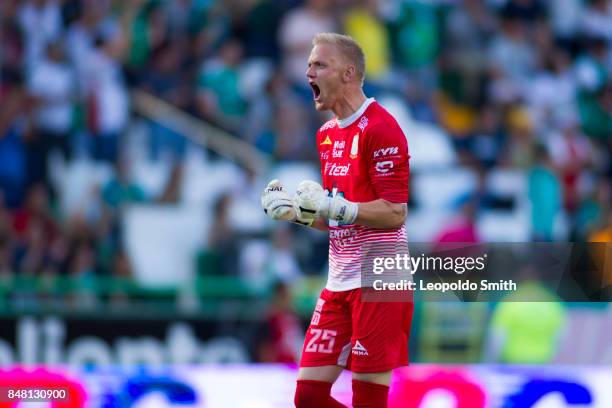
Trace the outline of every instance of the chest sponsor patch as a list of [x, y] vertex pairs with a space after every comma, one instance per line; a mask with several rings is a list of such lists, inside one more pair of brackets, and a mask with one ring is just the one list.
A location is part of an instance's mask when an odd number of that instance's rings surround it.
[[338, 176], [340, 177], [347, 176], [349, 172], [351, 165], [350, 163], [346, 165], [340, 165], [336, 163], [325, 163], [325, 174], [329, 176]]

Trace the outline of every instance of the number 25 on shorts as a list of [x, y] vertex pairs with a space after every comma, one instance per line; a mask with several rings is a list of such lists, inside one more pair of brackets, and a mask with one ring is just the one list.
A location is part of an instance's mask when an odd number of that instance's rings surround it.
[[330, 354], [333, 352], [333, 348], [337, 331], [335, 330], [312, 328], [311, 327], [310, 332], [312, 336], [308, 342], [305, 348], [305, 352], [317, 352]]

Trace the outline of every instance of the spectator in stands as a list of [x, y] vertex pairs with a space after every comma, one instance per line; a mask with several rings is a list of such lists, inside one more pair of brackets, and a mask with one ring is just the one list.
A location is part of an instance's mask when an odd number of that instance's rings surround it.
[[[18, 73], [23, 67], [25, 48], [24, 34], [20, 28], [18, 19], [20, 0], [5, 0], [0, 3], [0, 59], [2, 62], [2, 72], [9, 72], [14, 75]], [[5, 81], [5, 78], [0, 81]]]
[[581, 53], [576, 60], [575, 65], [575, 73], [580, 92], [588, 93], [593, 93], [601, 90], [606, 84], [609, 78], [609, 73], [607, 67], [607, 44], [604, 38], [600, 37], [593, 36], [584, 38], [584, 46]]
[[238, 262], [236, 254], [238, 253], [239, 247], [238, 237], [231, 224], [229, 218], [229, 211], [232, 201], [231, 195], [222, 193], [214, 203], [212, 217], [213, 223], [209, 233], [205, 240], [205, 247], [200, 249], [196, 256], [196, 269], [199, 277], [210, 275], [238, 276]]
[[280, 53], [278, 39], [278, 29], [282, 11], [287, 8], [287, 3], [270, 0], [262, 0], [249, 5], [249, 9], [245, 14], [243, 25], [239, 25], [233, 29], [243, 34], [240, 36], [244, 43], [246, 56], [250, 58], [262, 58], [277, 63], [280, 57]]
[[439, 23], [438, 7], [431, 2], [397, 2], [395, 13], [389, 13], [392, 36], [392, 42], [399, 68], [408, 75], [408, 81], [430, 97], [437, 85], [437, 67], [435, 63], [441, 48], [441, 39], [439, 34], [442, 30]]
[[275, 147], [274, 156], [280, 160], [311, 160], [316, 157], [316, 147], [314, 142], [314, 138], [308, 136], [312, 134], [309, 125], [309, 114], [303, 109], [301, 104], [281, 101], [280, 99], [275, 107], [274, 123], [275, 127], [275, 138], [274, 143]]
[[454, 7], [450, 10], [445, 28], [443, 57], [440, 64], [441, 68], [458, 74], [459, 78], [449, 83], [441, 82], [440, 86], [459, 88], [458, 92], [463, 94], [461, 99], [475, 103], [482, 103], [482, 91], [484, 86], [487, 63], [487, 44], [495, 29], [495, 16], [488, 11], [485, 3], [479, 0], [467, 0], [463, 2], [463, 7]]
[[13, 249], [8, 241], [3, 238], [0, 242], [0, 288], [4, 289], [7, 286], [9, 286], [14, 275], [13, 268], [11, 264], [12, 252]]
[[609, 181], [602, 177], [595, 181], [592, 190], [585, 194], [574, 218], [574, 227], [578, 240], [582, 241], [600, 225], [602, 224], [606, 214], [612, 210], [612, 188]]
[[14, 243], [13, 243], [10, 225], [10, 215], [7, 208], [5, 207], [3, 202], [0, 199], [0, 291], [2, 291], [9, 286], [14, 275], [14, 270], [12, 262], [13, 258]]
[[103, 36], [112, 36], [117, 32], [118, 28], [117, 22], [109, 12], [109, 1], [104, 1], [82, 0], [77, 7], [77, 17], [70, 25], [66, 31], [65, 48], [69, 56], [71, 62], [79, 77], [79, 86], [84, 93], [87, 80], [87, 71], [89, 63], [90, 54], [95, 51], [95, 44], [96, 38]]
[[14, 237], [19, 240], [25, 239], [26, 240], [32, 237], [32, 233], [41, 234], [43, 242], [50, 243], [59, 234], [59, 228], [56, 217], [51, 208], [48, 191], [44, 185], [40, 184], [36, 184], [29, 189], [25, 205], [14, 212], [12, 221]]
[[122, 306], [129, 305], [130, 286], [133, 281], [133, 273], [131, 264], [127, 254], [124, 250], [118, 250], [112, 259], [112, 277], [110, 280], [109, 301], [113, 306], [124, 305]]
[[289, 286], [281, 282], [277, 282], [273, 287], [271, 304], [267, 314], [266, 324], [267, 338], [259, 347], [259, 359], [261, 362], [276, 363], [297, 363], [298, 361], [303, 339], [302, 333], [303, 329], [299, 320], [293, 308], [291, 291]]
[[307, 0], [303, 5], [290, 10], [281, 18], [278, 36], [282, 51], [284, 72], [291, 83], [307, 100], [311, 100], [312, 90], [305, 85], [304, 74], [314, 35], [320, 32], [333, 32], [336, 28], [336, 23], [331, 12], [331, 0]]
[[0, 185], [6, 205], [11, 208], [19, 207], [23, 202], [27, 189], [28, 179], [25, 147], [23, 141], [24, 135], [28, 130], [24, 116], [29, 110], [30, 101], [23, 84], [22, 75], [18, 72], [11, 72], [3, 69], [0, 73], [0, 100], [2, 100], [2, 109], [0, 109]]
[[267, 268], [275, 280], [279, 280], [286, 283], [296, 282], [303, 274], [292, 247], [294, 241], [291, 226], [278, 228], [273, 231], [272, 246], [268, 255], [267, 262]]
[[19, 22], [25, 38], [26, 54], [26, 65], [30, 67], [34, 67], [40, 59], [44, 57], [48, 43], [58, 40], [63, 28], [62, 25], [60, 7], [58, 1], [54, 0], [29, 0], [23, 2], [19, 11]]
[[538, 132], [549, 132], [553, 128], [573, 118], [577, 118], [578, 113], [575, 101], [577, 85], [574, 73], [572, 69], [570, 55], [564, 50], [556, 47], [540, 56], [539, 68], [530, 80], [522, 93], [527, 103], [529, 113]]
[[478, 243], [480, 240], [477, 230], [476, 223], [478, 208], [478, 201], [476, 196], [469, 194], [462, 198], [458, 204], [460, 211], [460, 215], [452, 221], [446, 224], [440, 232], [435, 240], [438, 243], [450, 243], [454, 242], [469, 243]]
[[125, 64], [128, 70], [130, 78], [136, 84], [140, 83], [141, 76], [149, 70], [148, 61], [156, 61], [153, 57], [152, 52], [165, 42], [169, 36], [168, 23], [169, 15], [167, 15], [163, 3], [158, 1], [141, 2], [141, 7], [136, 8], [137, 4], [127, 4], [131, 8], [127, 13], [133, 13], [133, 18], [127, 19], [130, 20], [129, 34], [125, 34], [129, 42]]
[[72, 249], [72, 256], [69, 263], [69, 274], [72, 279], [71, 298], [74, 307], [83, 308], [87, 309], [96, 306], [99, 300], [97, 294], [99, 288], [96, 283], [95, 266], [95, 254], [90, 243], [82, 242]]
[[38, 220], [34, 220], [28, 223], [26, 231], [24, 232], [15, 252], [15, 268], [20, 274], [32, 276], [39, 275], [46, 271], [51, 266], [49, 252], [49, 246], [46, 237], [44, 225]]
[[489, 49], [489, 64], [493, 80], [491, 91], [493, 99], [502, 102], [511, 102], [519, 98], [523, 85], [528, 81], [533, 70], [536, 65], [536, 51], [529, 41], [527, 28], [522, 20], [511, 14], [502, 14], [501, 29], [492, 40]]
[[58, 150], [63, 154], [65, 161], [71, 157], [70, 138], [73, 124], [74, 106], [77, 91], [76, 86], [76, 76], [64, 57], [63, 43], [56, 41], [46, 46], [45, 57], [34, 65], [28, 80], [28, 91], [34, 98], [36, 108], [35, 115], [35, 134], [27, 141], [28, 169], [30, 173], [30, 183], [44, 182], [50, 188], [50, 181], [48, 177], [49, 155], [53, 150]]
[[563, 191], [564, 197], [563, 201], [565, 210], [572, 214], [576, 211], [579, 204], [580, 196], [579, 185], [580, 179], [586, 170], [593, 163], [593, 150], [589, 139], [581, 133], [577, 123], [568, 118], [558, 133], [552, 134], [549, 138], [548, 148], [551, 153], [551, 157], [556, 168], [559, 173], [563, 186]]
[[131, 180], [129, 173], [129, 166], [127, 160], [124, 158], [116, 162], [114, 178], [109, 181], [102, 189], [102, 198], [105, 204], [109, 206], [113, 210], [119, 210], [126, 205], [133, 203], [143, 202], [146, 198], [144, 190], [135, 182]]
[[366, 76], [370, 84], [384, 79], [390, 73], [391, 49], [390, 35], [387, 28], [379, 15], [378, 0], [360, 0], [348, 10], [344, 16], [344, 24], [345, 32], [357, 41], [364, 51], [366, 61], [368, 62], [366, 66]]
[[580, 23], [582, 33], [588, 36], [596, 36], [604, 38], [608, 41], [612, 41], [612, 3], [608, 0], [586, 0], [587, 4], [581, 16]]
[[243, 47], [236, 39], [230, 39], [222, 44], [215, 59], [204, 62], [198, 81], [197, 105], [199, 113], [206, 119], [217, 125], [233, 132], [240, 132], [243, 127], [243, 122], [247, 109], [246, 102], [241, 93], [239, 68], [243, 57]]
[[117, 160], [120, 139], [127, 125], [129, 114], [129, 101], [126, 87], [119, 62], [124, 49], [123, 39], [117, 34], [111, 37], [100, 36], [96, 38], [94, 51], [88, 55], [88, 59], [85, 76], [86, 80], [85, 86], [87, 97], [88, 123], [92, 138], [93, 147], [92, 151], [94, 159], [113, 163]]
[[160, 195], [157, 200], [161, 204], [176, 204], [180, 203], [184, 175], [185, 171], [183, 163], [177, 160], [173, 165], [165, 187]]
[[[190, 107], [191, 99], [189, 85], [186, 79], [186, 72], [182, 69], [186, 53], [185, 48], [188, 44], [180, 38], [172, 41], [166, 41], [153, 50], [151, 54], [152, 62], [140, 76], [139, 82], [142, 89], [151, 93], [180, 109], [185, 110]], [[168, 152], [178, 158], [182, 157], [186, 148], [185, 136], [177, 133], [156, 122], [151, 122], [150, 126], [151, 138], [150, 143], [152, 159], [158, 160], [161, 154]]]
[[566, 311], [559, 298], [538, 281], [533, 279], [534, 271], [519, 272], [524, 278], [519, 280], [518, 289], [504, 298], [495, 307], [491, 321], [490, 331], [485, 352], [485, 361], [497, 363], [518, 364], [544, 364], [552, 362], [558, 350], [566, 322]]
[[524, 170], [528, 170], [535, 163], [535, 152], [536, 136], [534, 133], [534, 125], [525, 106], [518, 104], [514, 104], [506, 107], [506, 126], [508, 133], [509, 142], [507, 155], [506, 159], [513, 168]]
[[501, 115], [499, 107], [487, 105], [480, 109], [479, 116], [474, 134], [465, 141], [466, 146], [470, 153], [476, 160], [476, 164], [486, 169], [490, 169], [496, 166], [499, 162], [504, 153], [507, 143], [507, 138], [504, 132]]
[[508, 16], [512, 16], [525, 22], [526, 23], [534, 24], [536, 21], [545, 17], [545, 8], [540, 0], [509, 0], [504, 4], [502, 13]]
[[536, 165], [529, 171], [528, 190], [528, 194], [531, 207], [531, 213], [532, 235], [534, 240], [541, 241], [551, 241], [555, 238], [554, 231], [555, 224], [561, 214], [562, 206], [562, 186], [558, 176], [553, 168], [550, 156], [545, 147], [541, 146], [536, 146]]

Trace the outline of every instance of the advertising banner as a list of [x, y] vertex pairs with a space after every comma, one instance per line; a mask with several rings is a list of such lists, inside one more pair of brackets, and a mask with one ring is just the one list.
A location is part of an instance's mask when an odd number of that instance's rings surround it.
[[[107, 368], [103, 369], [39, 368], [13, 368], [0, 370], [0, 407], [18, 407], [22, 406], [78, 408], [134, 407], [141, 408], [191, 407], [208, 408], [287, 408], [292, 406], [297, 368], [280, 365], [203, 365], [166, 368]], [[389, 408], [555, 408], [576, 407], [609, 408], [612, 404], [612, 368], [568, 367], [549, 369], [545, 367], [455, 366], [417, 365], [395, 370], [389, 400]], [[351, 391], [350, 373], [345, 372], [334, 386], [332, 394], [340, 401], [350, 407]], [[18, 402], [19, 397], [28, 402]], [[39, 397], [44, 392], [47, 398]], [[48, 397], [54, 393], [56, 398]]]
[[262, 323], [245, 321], [235, 322], [200, 319], [134, 319], [108, 318], [85, 319], [47, 316], [43, 317], [22, 317], [15, 319], [0, 319], [0, 368], [13, 364], [33, 364], [82, 366], [87, 365], [141, 365], [152, 366], [186, 364], [232, 363], [247, 363], [253, 361], [257, 339], [261, 337]]

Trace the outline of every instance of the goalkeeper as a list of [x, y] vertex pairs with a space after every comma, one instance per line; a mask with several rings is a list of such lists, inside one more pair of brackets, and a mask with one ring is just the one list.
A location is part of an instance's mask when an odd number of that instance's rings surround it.
[[362, 90], [365, 68], [364, 53], [352, 38], [334, 33], [319, 33], [314, 39], [306, 74], [313, 93], [315, 108], [319, 111], [331, 110], [335, 116], [318, 130], [316, 137], [321, 167], [322, 185], [313, 181], [301, 181], [294, 197], [290, 197], [278, 179], [271, 181], [262, 194], [262, 206], [271, 219], [288, 221], [323, 230], [328, 230], [330, 239], [328, 281], [317, 302], [304, 342], [295, 396], [296, 408], [324, 408], [345, 406], [331, 397], [331, 386], [345, 367], [353, 372], [353, 408], [386, 408], [392, 369], [408, 364], [408, 343], [413, 307], [411, 302], [375, 302], [362, 300], [363, 287], [361, 273], [367, 258], [377, 255], [368, 253], [375, 243], [377, 254], [388, 256], [401, 244], [407, 241], [405, 228], [408, 194], [409, 155], [405, 136], [393, 117], [372, 98], [366, 98]]

